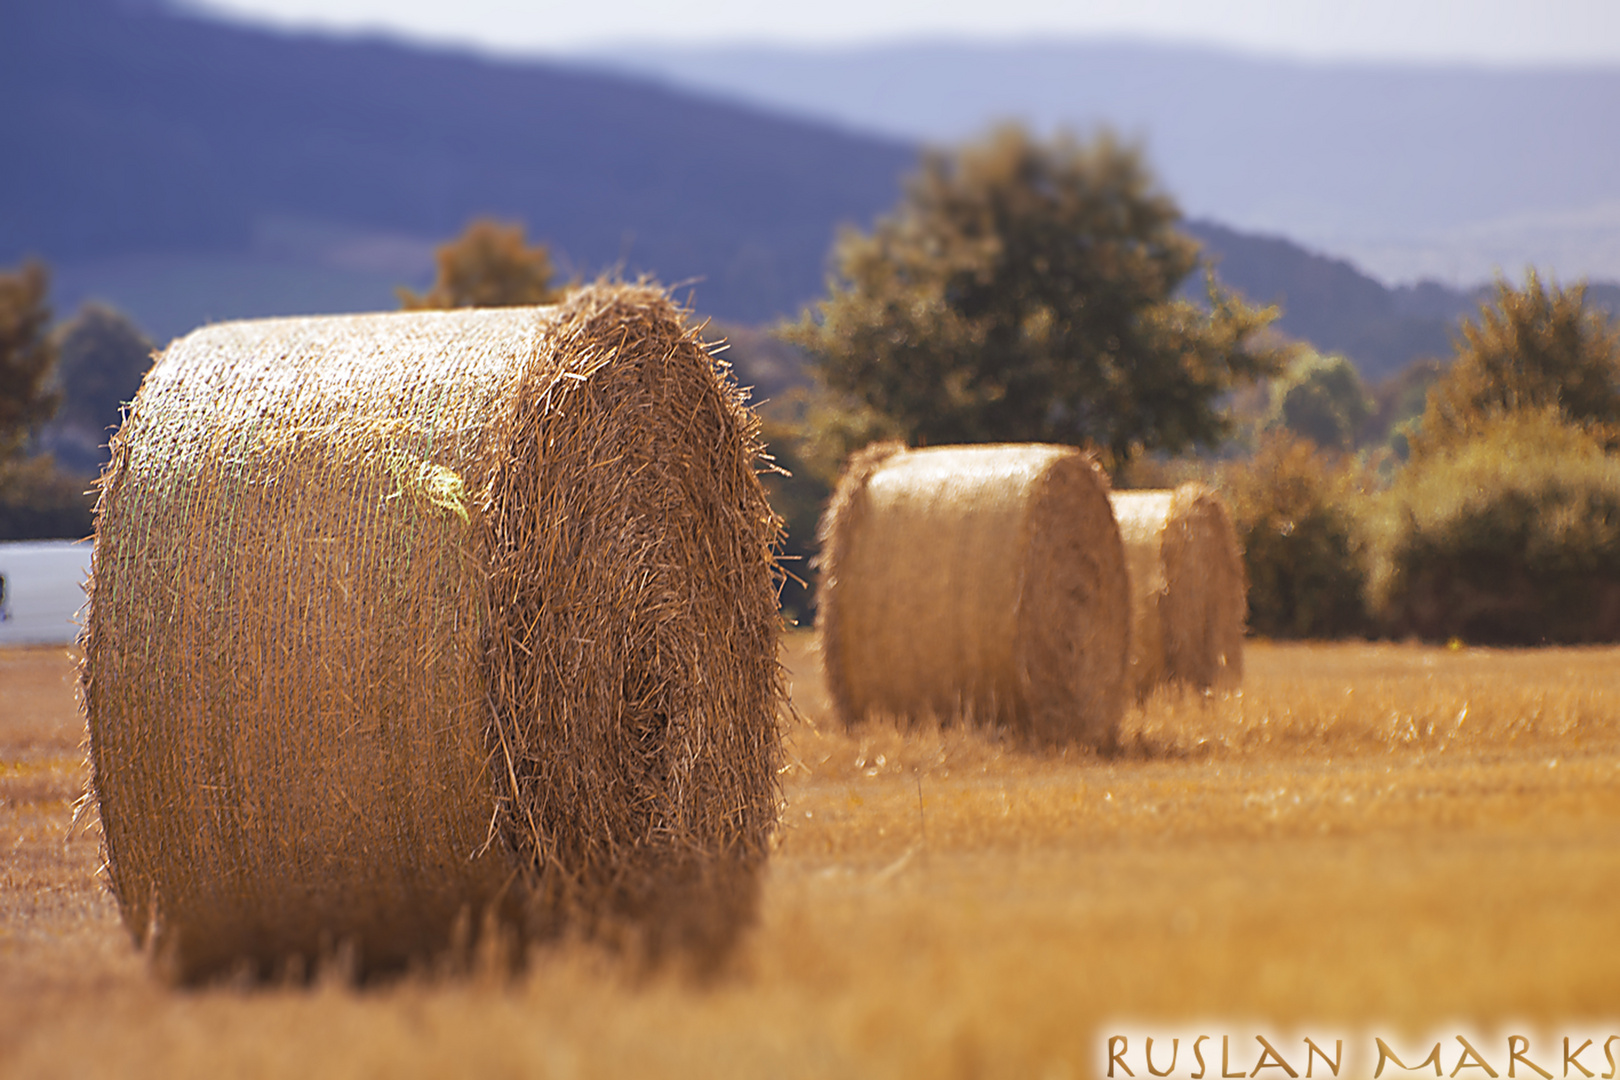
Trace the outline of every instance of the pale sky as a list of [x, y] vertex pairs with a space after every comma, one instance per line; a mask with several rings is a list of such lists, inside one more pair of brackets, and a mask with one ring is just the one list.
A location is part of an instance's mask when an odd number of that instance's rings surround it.
[[466, 45], [503, 54], [590, 52], [615, 43], [714, 45], [747, 42], [816, 47], [941, 37], [982, 39], [1106, 35], [1228, 46], [1254, 52], [1299, 58], [1469, 61], [1495, 65], [1620, 63], [1620, 0], [1062, 0], [801, 0], [795, 3], [746, 0], [616, 0], [607, 2], [484, 0], [188, 0], [197, 7], [282, 26], [347, 31], [380, 31], [420, 41]]

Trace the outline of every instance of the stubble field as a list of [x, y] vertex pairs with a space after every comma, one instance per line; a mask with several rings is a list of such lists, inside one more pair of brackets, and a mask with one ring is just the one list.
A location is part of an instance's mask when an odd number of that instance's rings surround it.
[[1201, 1017], [1423, 1032], [1446, 1024], [1568, 1024], [1617, 1018], [1620, 999], [1620, 649], [1452, 650], [1385, 644], [1251, 645], [1243, 693], [1216, 697], [1160, 695], [1129, 714], [1120, 753], [1031, 754], [974, 731], [836, 730], [805, 633], [790, 633], [783, 648], [797, 714], [789, 719], [783, 817], [759, 922], [720, 977], [701, 985], [675, 972], [644, 976], [585, 945], [539, 953], [524, 976], [424, 974], [357, 990], [329, 977], [310, 987], [171, 989], [154, 980], [133, 950], [98, 874], [95, 823], [71, 821], [83, 780], [83, 724], [73, 697], [73, 658], [60, 648], [0, 651], [0, 1076], [641, 1077], [1087, 1077], [1099, 1070], [1098, 1034], [1123, 1022], [1176, 1026]]

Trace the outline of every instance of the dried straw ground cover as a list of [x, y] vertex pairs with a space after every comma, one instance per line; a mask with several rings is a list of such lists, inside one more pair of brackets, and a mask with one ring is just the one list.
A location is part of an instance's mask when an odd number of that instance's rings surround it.
[[103, 476], [84, 674], [91, 753], [110, 878], [129, 927], [183, 978], [246, 964], [268, 975], [344, 946], [363, 970], [397, 967], [465, 942], [487, 922], [529, 941], [564, 931], [633, 936], [636, 947], [719, 950], [749, 917], [777, 808], [778, 693], [771, 553], [777, 527], [756, 476], [757, 425], [672, 303], [653, 289], [610, 286], [582, 290], [564, 306], [222, 323], [173, 343], [142, 385]]
[[875, 445], [852, 459], [823, 520], [817, 624], [829, 686], [846, 725], [871, 717], [892, 717], [907, 723], [967, 721], [1001, 728], [1034, 743], [1107, 745], [1113, 741], [1124, 696], [1131, 620], [1123, 551], [1107, 498], [1107, 480], [1092, 460], [1072, 448], [1028, 444], [908, 449], [896, 443]]
[[81, 777], [83, 725], [73, 699], [73, 658], [58, 650], [0, 651], [0, 1074], [10, 1077], [761, 1077], [1086, 1077], [1097, 1075], [1096, 1033], [1119, 1020], [1219, 1020], [1411, 1033], [1459, 1023], [1543, 1027], [1620, 1018], [1620, 923], [1620, 650], [1503, 651], [1375, 645], [1249, 645], [1242, 696], [1159, 693], [1124, 714], [1121, 755], [1031, 753], [979, 732], [870, 726], [847, 733], [835, 719], [806, 634], [791, 636], [784, 654], [800, 719], [788, 719], [784, 814], [763, 890], [760, 921], [717, 977], [698, 985], [677, 974], [642, 976], [589, 944], [551, 947], [519, 978], [420, 976], [357, 991], [325, 978], [313, 989], [163, 989], [131, 947], [97, 869], [97, 835], [68, 828]]
[[1109, 496], [1124, 545], [1131, 584], [1132, 620], [1130, 683], [1140, 697], [1164, 682], [1176, 682], [1195, 689], [1225, 688], [1240, 684], [1246, 609], [1244, 569], [1231, 518], [1217, 493], [1199, 484], [1185, 484], [1173, 490], [1114, 492]]

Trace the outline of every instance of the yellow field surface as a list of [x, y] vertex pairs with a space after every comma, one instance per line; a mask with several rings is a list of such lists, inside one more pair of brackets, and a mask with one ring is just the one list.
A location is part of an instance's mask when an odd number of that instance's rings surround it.
[[95, 826], [69, 827], [84, 772], [71, 657], [61, 650], [0, 650], [0, 1076], [183, 1077], [1087, 1077], [1099, 1071], [1098, 1035], [1123, 1023], [1173, 1026], [1208, 1019], [1414, 1032], [1515, 1022], [1556, 1027], [1620, 1019], [1620, 650], [1452, 651], [1407, 645], [1250, 645], [1245, 689], [1233, 697], [1162, 696], [1131, 712], [1118, 754], [1030, 754], [984, 733], [835, 729], [806, 635], [792, 633], [783, 648], [798, 716], [790, 719], [784, 815], [759, 923], [721, 977], [702, 986], [674, 973], [642, 977], [583, 945], [542, 953], [520, 978], [423, 976], [357, 991], [330, 979], [311, 988], [171, 990], [153, 979], [131, 947], [97, 873]]

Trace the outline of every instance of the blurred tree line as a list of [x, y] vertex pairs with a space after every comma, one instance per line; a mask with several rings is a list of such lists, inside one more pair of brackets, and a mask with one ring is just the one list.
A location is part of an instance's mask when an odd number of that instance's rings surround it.
[[[773, 410], [767, 421], [771, 445], [791, 477], [769, 477], [774, 501], [788, 521], [788, 555], [806, 566], [814, 554], [813, 523], [848, 452], [876, 438], [899, 438], [912, 444], [1009, 441], [1057, 442], [1087, 447], [1113, 470], [1143, 455], [1215, 448], [1234, 434], [1233, 417], [1222, 405], [1232, 391], [1283, 371], [1291, 350], [1265, 330], [1277, 312], [1251, 306], [1219, 284], [1200, 256], [1198, 243], [1176, 228], [1180, 213], [1146, 168], [1140, 152], [1105, 133], [1087, 144], [1063, 134], [1044, 142], [1013, 125], [951, 153], [930, 153], [907, 183], [898, 206], [868, 233], [850, 227], [837, 238], [827, 298], [779, 333], [806, 352], [814, 385]], [[783, 597], [791, 616], [807, 618], [812, 598], [792, 585]], [[1181, 299], [1182, 283], [1204, 271], [1206, 302]]]
[[[1502, 280], [1455, 340], [1453, 358], [1420, 362], [1379, 386], [1366, 387], [1351, 361], [1283, 340], [1267, 329], [1277, 312], [1253, 307], [1220, 286], [1135, 150], [1104, 134], [1086, 145], [1063, 135], [1044, 143], [1015, 128], [1001, 128], [981, 142], [927, 157], [894, 210], [869, 232], [847, 229], [836, 241], [827, 298], [778, 333], [805, 351], [813, 384], [772, 404], [765, 423], [772, 450], [789, 475], [766, 478], [789, 527], [789, 556], [809, 582], [816, 522], [848, 452], [878, 437], [912, 443], [1044, 441], [1086, 446], [1124, 486], [1158, 486], [1196, 477], [1219, 485], [1229, 498], [1245, 549], [1253, 631], [1269, 636], [1314, 637], [1379, 633], [1500, 642], [1620, 640], [1620, 333], [1577, 286], [1546, 285], [1533, 270], [1519, 289]], [[801, 621], [812, 614], [813, 593], [790, 584], [783, 607]], [[1180, 284], [1202, 268], [1207, 301], [1177, 299]]]
[[1605, 313], [1586, 302], [1584, 285], [1550, 286], [1531, 270], [1520, 288], [1499, 278], [1493, 296], [1461, 328], [1449, 366], [1423, 365], [1407, 381], [1427, 388], [1421, 413], [1393, 427], [1385, 444], [1355, 452], [1331, 417], [1349, 417], [1354, 397], [1342, 375], [1321, 390], [1337, 407], [1289, 411], [1283, 407], [1316, 371], [1292, 372], [1272, 388], [1278, 407], [1251, 460], [1203, 471], [1229, 493], [1250, 579], [1250, 626], [1257, 633], [1291, 638], [1373, 634], [1504, 644], [1620, 641], [1620, 365], [1620, 330]]
[[[805, 356], [812, 383], [779, 395], [763, 412], [767, 441], [782, 471], [763, 477], [788, 525], [786, 614], [804, 621], [812, 615], [816, 524], [847, 454], [879, 437], [912, 442], [1054, 441], [1092, 450], [1123, 486], [1160, 486], [1201, 478], [1226, 492], [1245, 553], [1252, 631], [1274, 637], [1325, 637], [1372, 634], [1509, 643], [1620, 640], [1620, 328], [1587, 298], [1584, 284], [1561, 287], [1530, 271], [1519, 288], [1503, 279], [1458, 334], [1450, 360], [1433, 359], [1369, 388], [1348, 359], [1285, 340], [1268, 329], [1277, 312], [1252, 306], [1220, 285], [1136, 151], [1105, 134], [1087, 144], [1062, 136], [1042, 142], [1010, 127], [955, 152], [928, 155], [889, 217], [837, 238], [827, 298], [775, 333]], [[124, 315], [96, 304], [53, 327], [45, 267], [32, 263], [0, 275], [0, 539], [88, 534], [91, 500], [85, 492], [104, 458], [105, 443], [151, 362], [151, 346]], [[400, 288], [401, 306], [413, 309], [557, 302], [564, 296], [545, 244], [530, 244], [520, 226], [480, 218], [438, 250], [436, 278], [423, 294]], [[1181, 285], [1202, 271], [1205, 302], [1183, 300]]]
[[[53, 326], [48, 269], [36, 260], [0, 274], [0, 540], [84, 537], [92, 532], [93, 484], [107, 458], [107, 443], [153, 361], [153, 346], [127, 316], [104, 304], [88, 302], [68, 321]], [[520, 226], [481, 218], [437, 251], [437, 277], [425, 293], [399, 289], [402, 307], [415, 309], [550, 303], [561, 298], [566, 288], [552, 284], [555, 274], [546, 245], [529, 245]]]
[[35, 260], [12, 271], [0, 271], [0, 540], [84, 537], [91, 532], [93, 497], [88, 491], [106, 458], [106, 443], [121, 419], [122, 406], [132, 398], [152, 360], [152, 346], [126, 316], [102, 304], [87, 304], [68, 322], [52, 327], [48, 270]]

